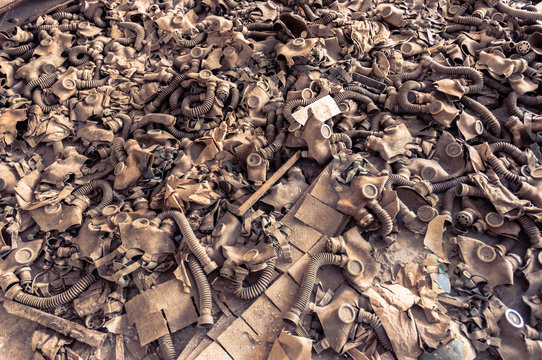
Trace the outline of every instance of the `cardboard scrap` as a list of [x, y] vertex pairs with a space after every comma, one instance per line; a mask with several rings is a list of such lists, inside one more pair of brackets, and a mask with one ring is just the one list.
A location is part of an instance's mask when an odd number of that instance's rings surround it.
[[270, 360], [311, 360], [312, 343], [311, 339], [295, 336], [283, 330], [276, 340], [271, 350], [267, 359]]
[[449, 261], [443, 249], [443, 239], [445, 216], [443, 215], [438, 215], [430, 221], [428, 225], [426, 234], [424, 239], [424, 243], [425, 247], [431, 251], [439, 257], [444, 262], [448, 263]]
[[374, 311], [379, 318], [392, 344], [394, 351], [399, 359], [410, 360], [414, 360], [423, 352], [419, 344], [419, 336], [410, 308], [417, 302], [418, 298], [408, 289], [398, 284], [379, 286], [375, 286], [364, 292], [364, 296], [368, 297]]

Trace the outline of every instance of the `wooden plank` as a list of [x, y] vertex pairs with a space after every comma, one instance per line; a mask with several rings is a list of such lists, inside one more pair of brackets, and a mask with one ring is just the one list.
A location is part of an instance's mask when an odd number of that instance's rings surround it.
[[235, 215], [241, 216], [247, 212], [278, 180], [301, 158], [302, 151], [298, 150], [290, 159], [279, 168], [276, 172], [239, 207], [230, 209]]
[[81, 325], [51, 314], [45, 312], [26, 305], [22, 304], [6, 299], [4, 301], [4, 307], [8, 313], [30, 320], [64, 335], [94, 347], [101, 347], [107, 338], [108, 334], [89, 329]]

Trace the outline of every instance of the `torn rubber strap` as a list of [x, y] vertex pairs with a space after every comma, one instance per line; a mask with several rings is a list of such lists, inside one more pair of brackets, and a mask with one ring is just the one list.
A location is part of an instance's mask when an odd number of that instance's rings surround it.
[[[127, 283], [125, 277], [133, 272], [143, 266], [143, 259], [141, 258], [136, 261], [129, 260], [125, 257], [126, 253], [135, 257], [134, 251], [140, 255], [144, 254], [142, 250], [131, 249], [128, 251], [119, 247], [109, 254], [95, 261], [96, 268], [100, 276], [105, 279], [119, 284], [124, 287]], [[109, 268], [120, 268], [112, 274], [110, 274]], [[123, 262], [128, 262], [128, 265]]]

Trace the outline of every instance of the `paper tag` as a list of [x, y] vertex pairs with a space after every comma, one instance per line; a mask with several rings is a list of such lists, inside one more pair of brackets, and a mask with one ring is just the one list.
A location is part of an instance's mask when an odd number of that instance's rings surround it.
[[323, 122], [341, 113], [341, 112], [336, 103], [331, 96], [328, 95], [324, 97], [307, 106], [301, 108], [292, 114], [293, 118], [302, 125], [305, 125], [309, 117], [308, 110], [311, 109], [316, 119]]

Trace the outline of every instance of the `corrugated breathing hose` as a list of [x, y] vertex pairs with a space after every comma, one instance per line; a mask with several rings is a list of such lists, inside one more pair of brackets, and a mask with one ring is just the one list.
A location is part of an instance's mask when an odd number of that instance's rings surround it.
[[511, 91], [511, 89], [498, 81], [488, 76], [484, 75], [484, 84], [493, 89], [498, 91], [501, 95], [508, 95]]
[[457, 197], [458, 196], [463, 197], [472, 197], [487, 198], [486, 194], [479, 188], [477, 187], [465, 184], [459, 184], [454, 188], [456, 192]]
[[391, 217], [387, 211], [375, 201], [372, 201], [367, 204], [367, 208], [373, 212], [377, 217], [381, 223], [381, 232], [382, 236], [388, 235], [392, 232], [393, 228], [393, 221]]
[[366, 106], [366, 111], [370, 116], [374, 116], [380, 112], [379, 108], [378, 108], [370, 97], [358, 92], [350, 90], [345, 91], [340, 93], [334, 97], [335, 102], [338, 104], [348, 99], [354, 100], [360, 102]]
[[520, 183], [527, 180], [525, 177], [515, 174], [508, 170], [505, 166], [502, 161], [493, 154], [487, 158], [486, 162], [497, 174], [501, 176], [508, 181], [515, 183]]
[[489, 130], [492, 134], [498, 137], [501, 133], [501, 125], [497, 119], [489, 109], [477, 101], [466, 96], [463, 96], [460, 101], [464, 105], [475, 112], [481, 117], [484, 122], [484, 124]]
[[167, 218], [171, 218], [175, 221], [181, 232], [185, 241], [192, 252], [204, 267], [205, 273], [208, 274], [218, 267], [218, 266], [209, 256], [204, 248], [196, 237], [186, 217], [182, 212], [174, 210], [168, 210], [157, 215], [155, 219], [157, 219], [161, 221]]
[[111, 146], [112, 154], [111, 158], [113, 162], [113, 166], [120, 162], [124, 162], [126, 160], [127, 156], [124, 150], [124, 146], [125, 142], [123, 138], [121, 137], [115, 137], [113, 141]]
[[119, 113], [114, 116], [114, 118], [117, 118], [121, 120], [123, 125], [122, 124], [121, 137], [125, 140], [127, 140], [130, 133], [133, 122], [133, 118], [126, 114]]
[[514, 145], [509, 143], [503, 142], [496, 142], [489, 145], [489, 146], [493, 153], [502, 152], [506, 153], [510, 155], [516, 159], [521, 165], [527, 164], [528, 160], [526, 153]]
[[328, 24], [337, 18], [337, 14], [335, 12], [331, 12], [326, 14], [322, 17], [321, 18], [314, 21], [315, 24], [327, 25]]
[[213, 81], [209, 81], [207, 84], [207, 88], [203, 104], [195, 107], [191, 107], [191, 102], [195, 100], [195, 97], [200, 97], [197, 95], [195, 96], [188, 96], [183, 99], [181, 106], [181, 111], [184, 116], [192, 118], [202, 116], [208, 113], [212, 109], [215, 99], [215, 92], [217, 84]]
[[208, 280], [198, 259], [192, 253], [188, 257], [188, 264], [195, 281], [198, 290], [200, 307], [199, 308], [200, 315], [198, 319], [198, 326], [203, 327], [212, 326], [214, 322], [212, 315], [212, 297], [211, 288]]
[[271, 159], [276, 152], [280, 149], [282, 148], [286, 139], [287, 133], [285, 130], [281, 130], [274, 140], [271, 144], [265, 147], [260, 149], [259, 151], [263, 158], [267, 159]]
[[184, 39], [177, 39], [176, 42], [177, 42], [179, 46], [186, 47], [190, 47], [190, 48], [194, 47], [204, 41], [207, 35], [208, 34], [204, 32], [196, 35], [191, 39], [190, 40]]
[[387, 334], [382, 325], [380, 319], [376, 315], [366, 311], [364, 309], [360, 309], [358, 315], [357, 322], [362, 323], [367, 323], [375, 332], [376, 336], [378, 340], [386, 351], [394, 351], [390, 340]]
[[239, 89], [235, 86], [230, 89], [230, 104], [228, 107], [228, 111], [232, 111], [237, 108], [240, 102], [240, 93]]
[[533, 21], [537, 21], [542, 20], [542, 13], [522, 10], [517, 9], [509, 6], [505, 4], [498, 0], [497, 1], [493, 0], [486, 0], [486, 3], [490, 6], [496, 7], [501, 12], [521, 19]]
[[505, 105], [508, 111], [511, 115], [516, 116], [521, 119], [525, 118], [524, 117], [524, 114], [522, 110], [518, 107], [517, 103], [518, 99], [518, 95], [516, 91], [512, 91], [505, 100]]
[[463, 16], [468, 6], [468, 4], [463, 4], [454, 16], [452, 21], [453, 21], [459, 24], [470, 25], [478, 27], [482, 25], [483, 24], [483, 20], [477, 17], [471, 16]]
[[409, 80], [401, 85], [398, 91], [397, 98], [398, 103], [402, 110], [408, 113], [421, 113], [430, 114], [430, 109], [429, 111], [430, 106], [427, 104], [422, 105], [413, 103], [409, 100], [409, 93], [415, 90], [424, 90], [426, 86], [422, 83], [415, 81]]
[[[187, 72], [177, 76], [173, 79], [167, 87], [161, 90], [153, 101], [147, 107], [150, 112], [155, 112], [159, 110], [161, 105], [165, 100], [169, 96], [177, 89], [181, 86], [182, 81], [184, 81], [192, 71], [192, 69]], [[195, 66], [191, 67], [194, 68]], [[199, 62], [198, 65], [199, 68]]]
[[405, 177], [401, 175], [397, 174], [390, 174], [384, 185], [384, 188], [389, 190], [392, 189], [393, 185], [406, 186], [410, 186], [410, 187], [414, 186], [415, 182], [409, 180]]
[[101, 18], [104, 12], [104, 9], [101, 7], [97, 7], [92, 16], [92, 20], [96, 26], [100, 27], [101, 28], [105, 28], [107, 25], [108, 24], [101, 19], [103, 18]]
[[159, 338], [158, 338], [160, 357], [161, 355], [162, 360], [176, 360], [177, 358], [176, 351], [173, 342], [172, 337], [170, 333], [169, 333], [165, 335], [164, 335]]
[[15, 293], [13, 297], [14, 301], [39, 309], [52, 309], [68, 303], [75, 299], [98, 279], [91, 273], [84, 276], [69, 289], [62, 293], [48, 297], [40, 297], [25, 293], [21, 290]]
[[32, 100], [35, 104], [39, 106], [43, 113], [48, 113], [52, 111], [60, 106], [60, 104], [48, 105], [45, 104], [42, 97], [42, 90], [40, 89], [34, 89], [33, 93], [32, 94]]
[[179, 87], [173, 91], [170, 96], [168, 101], [170, 110], [173, 111], [179, 109], [179, 101], [181, 97], [185, 90], [181, 87]]
[[32, 80], [24, 87], [23, 92], [23, 96], [29, 99], [32, 97], [32, 93], [35, 88], [38, 87], [43, 90], [43, 89], [51, 87], [56, 81], [58, 77], [58, 74], [55, 73], [51, 74], [45, 74], [38, 78]]
[[454, 187], [447, 189], [443, 196], [442, 201], [442, 208], [441, 215], [444, 215], [449, 222], [453, 222], [451, 216], [453, 212], [454, 202], [455, 198], [457, 195], [455, 187]]
[[527, 215], [522, 215], [518, 219], [522, 227], [527, 234], [529, 238], [531, 245], [537, 248], [542, 248], [542, 237], [540, 233], [540, 230], [533, 220]]
[[351, 149], [352, 147], [352, 141], [350, 137], [347, 134], [343, 133], [333, 133], [331, 137], [331, 142], [333, 143], [342, 142], [345, 144], [346, 148]]
[[93, 208], [88, 211], [90, 216], [93, 217], [99, 216], [105, 207], [112, 204], [113, 200], [113, 191], [111, 185], [104, 180], [93, 180], [88, 183], [80, 187], [72, 193], [76, 196], [87, 196], [91, 194], [96, 190], [100, 189], [102, 193], [102, 197], [100, 203]]
[[325, 265], [334, 265], [342, 267], [346, 264], [347, 258], [343, 255], [338, 255], [330, 253], [323, 253], [316, 256], [310, 260], [304, 274], [301, 285], [298, 291], [297, 300], [283, 318], [284, 321], [291, 325], [297, 326], [300, 321], [300, 317], [307, 305], [313, 289], [318, 269]]
[[85, 89], [97, 88], [106, 85], [109, 79], [109, 77], [107, 77], [102, 79], [96, 80], [81, 80], [77, 79], [76, 82], [76, 87], [78, 90]]
[[122, 28], [128, 29], [136, 34], [134, 42], [133, 47], [136, 51], [140, 51], [143, 45], [143, 43], [145, 36], [145, 29], [140, 25], [136, 23], [128, 22], [118, 22], [117, 25], [118, 26]]
[[232, 283], [232, 289], [235, 295], [241, 299], [246, 300], [252, 299], [257, 297], [261, 295], [267, 288], [271, 282], [274, 271], [276, 264], [276, 258], [272, 258], [266, 262], [267, 265], [265, 269], [261, 271], [260, 277], [255, 284], [248, 287], [243, 287], [243, 283], [244, 277], [238, 279], [234, 279]]
[[524, 95], [520, 95], [519, 97], [518, 95], [518, 101], [526, 105], [533, 106], [542, 105], [542, 97], [541, 95], [535, 96]]
[[345, 87], [346, 92], [347, 91], [353, 91], [359, 93], [368, 97], [374, 102], [384, 103], [386, 98], [386, 96], [376, 94], [360, 86], [352, 85], [349, 86]]
[[461, 66], [451, 67], [442, 65], [436, 62], [429, 56], [427, 56], [422, 60], [422, 64], [430, 67], [435, 72], [444, 74], [449, 75], [462, 75], [466, 76], [472, 80], [473, 84], [469, 86], [465, 86], [464, 90], [466, 94], [473, 93], [477, 93], [481, 92], [483, 88], [484, 82], [483, 74], [481, 72], [474, 68], [466, 66]]
[[33, 43], [28, 43], [17, 47], [9, 48], [0, 50], [10, 56], [19, 56], [30, 50], [34, 49], [37, 46]]
[[437, 183], [431, 183], [433, 193], [441, 193], [453, 188], [460, 184], [470, 181], [470, 177], [465, 175], [463, 176], [457, 177], [449, 180]]

